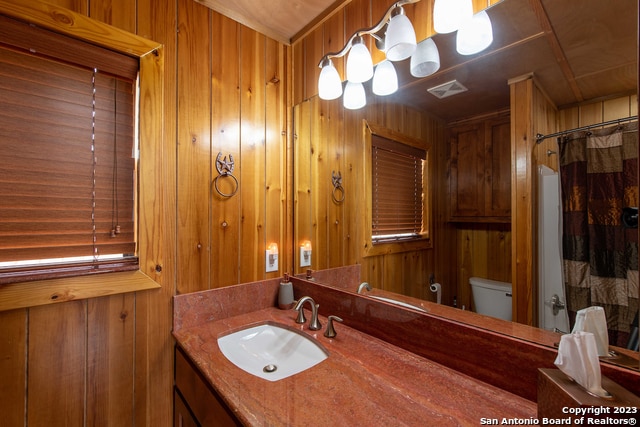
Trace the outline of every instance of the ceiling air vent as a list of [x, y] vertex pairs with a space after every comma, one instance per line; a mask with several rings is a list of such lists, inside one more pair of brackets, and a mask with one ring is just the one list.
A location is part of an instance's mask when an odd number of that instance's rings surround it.
[[467, 88], [460, 83], [456, 80], [454, 80], [428, 89], [428, 92], [440, 99], [441, 99], [460, 93], [467, 91]]

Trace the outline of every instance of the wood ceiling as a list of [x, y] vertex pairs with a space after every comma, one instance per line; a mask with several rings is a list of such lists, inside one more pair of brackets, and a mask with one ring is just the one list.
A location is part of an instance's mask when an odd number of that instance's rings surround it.
[[[531, 73], [557, 107], [563, 107], [578, 104], [584, 101], [608, 98], [637, 92], [638, 74], [637, 62], [638, 50], [638, 3], [634, 0], [618, 0], [612, 1], [590, 0], [505, 0], [488, 9], [493, 25], [494, 41], [486, 51], [468, 57], [457, 54], [455, 50], [455, 34], [439, 34], [433, 37], [439, 49], [442, 67], [435, 75], [422, 79], [415, 79], [408, 74], [408, 62], [399, 66], [403, 88], [396, 96], [399, 101], [430, 112], [448, 121], [468, 117], [509, 107], [509, 80]], [[427, 89], [455, 79], [468, 88], [467, 92], [440, 100], [428, 93]]]
[[[401, 88], [393, 97], [398, 101], [429, 112], [448, 121], [509, 108], [509, 80], [532, 73], [555, 104], [560, 107], [578, 104], [582, 102], [637, 92], [638, 72], [638, 2], [634, 0], [504, 0], [487, 9], [493, 24], [494, 41], [488, 49], [476, 55], [468, 56], [458, 55], [455, 50], [455, 34], [438, 34], [433, 37], [440, 52], [441, 66], [437, 74], [421, 79], [414, 79], [408, 71], [409, 59], [396, 64]], [[349, 0], [274, 0], [267, 2], [257, 2], [253, 0], [196, 0], [279, 41], [287, 43], [304, 29], [315, 23], [328, 8], [338, 7]], [[429, 93], [426, 89], [454, 80], [469, 88], [467, 92], [440, 100]]]
[[351, 0], [224, 0], [194, 0], [279, 42], [289, 44], [295, 36], [324, 15], [326, 11], [331, 10]]

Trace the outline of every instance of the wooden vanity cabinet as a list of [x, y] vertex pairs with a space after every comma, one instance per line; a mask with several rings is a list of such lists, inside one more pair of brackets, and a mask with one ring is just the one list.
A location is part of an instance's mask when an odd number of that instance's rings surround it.
[[508, 115], [472, 121], [449, 127], [450, 147], [449, 183], [450, 187], [450, 222], [510, 222], [511, 210], [511, 184], [510, 123]]
[[189, 409], [189, 408], [182, 398], [179, 392], [175, 388], [174, 393], [174, 427], [198, 427], [198, 423]]
[[180, 348], [176, 346], [175, 355], [175, 378], [174, 401], [174, 427], [210, 426], [233, 427], [242, 425], [234, 416], [218, 395], [209, 385], [197, 369]]

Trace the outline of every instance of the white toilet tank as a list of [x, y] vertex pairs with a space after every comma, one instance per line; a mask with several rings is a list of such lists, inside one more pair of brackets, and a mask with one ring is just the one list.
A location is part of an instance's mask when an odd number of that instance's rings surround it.
[[477, 313], [486, 315], [510, 321], [512, 320], [512, 287], [511, 283], [498, 281], [476, 277], [471, 277], [469, 280], [472, 290], [475, 310]]

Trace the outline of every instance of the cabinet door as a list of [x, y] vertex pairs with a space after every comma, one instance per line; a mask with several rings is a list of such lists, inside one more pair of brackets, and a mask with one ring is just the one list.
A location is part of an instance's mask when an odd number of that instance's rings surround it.
[[510, 141], [511, 137], [510, 122], [504, 119], [487, 121], [485, 131], [487, 152], [485, 156], [486, 179], [485, 196], [485, 211], [484, 215], [488, 217], [510, 217], [511, 207], [511, 166]]
[[451, 129], [451, 153], [450, 176], [451, 208], [451, 217], [476, 217], [484, 215], [485, 195], [485, 147], [484, 126], [480, 124], [472, 124]]
[[174, 392], [174, 427], [198, 427], [198, 424], [191, 414], [187, 406], [181, 397], [176, 389]]
[[206, 380], [178, 346], [175, 352], [175, 379], [176, 387], [184, 398], [184, 402], [194, 415], [197, 420], [197, 424], [206, 427], [234, 427], [242, 425], [235, 418], [217, 394], [208, 384]]

